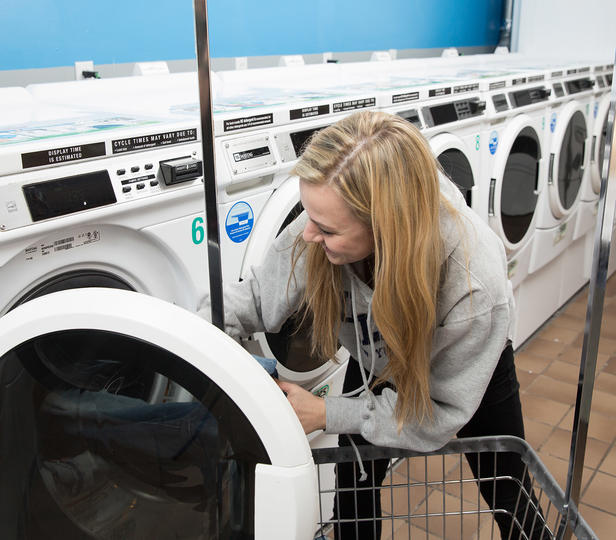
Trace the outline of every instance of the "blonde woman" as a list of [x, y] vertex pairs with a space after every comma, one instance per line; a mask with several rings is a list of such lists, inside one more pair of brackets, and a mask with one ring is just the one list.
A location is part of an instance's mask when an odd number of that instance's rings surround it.
[[[345, 381], [346, 397], [316, 397], [295, 384], [280, 382], [306, 433], [319, 429], [352, 436], [357, 443], [409, 448], [421, 451], [436, 450], [457, 434], [467, 436], [511, 434], [523, 437], [523, 425], [510, 340], [513, 312], [504, 248], [496, 235], [467, 206], [456, 186], [439, 171], [437, 163], [421, 133], [404, 119], [385, 113], [360, 111], [315, 134], [293, 171], [299, 176], [303, 214], [281, 233], [262, 267], [252, 269], [251, 278], [225, 290], [225, 312], [229, 333], [237, 337], [259, 331], [275, 332], [297, 311], [312, 325], [312, 350], [323, 358], [332, 358], [340, 343], [352, 354]], [[380, 516], [380, 499], [369, 492], [340, 496], [335, 513], [342, 519]], [[337, 538], [380, 538], [379, 520], [334, 527]], [[519, 488], [507, 492], [496, 493], [497, 507], [514, 509]], [[355, 470], [340, 466], [337, 470], [339, 485], [356, 486]], [[521, 477], [522, 465], [514, 456], [497, 472]], [[376, 466], [374, 482], [381, 484], [387, 461]], [[500, 527], [508, 534], [511, 518], [497, 513]], [[491, 485], [482, 490], [485, 499], [492, 505]], [[482, 475], [495, 465], [481, 462]], [[346, 436], [340, 438], [340, 444], [348, 444]], [[474, 469], [478, 460], [468, 459]]]

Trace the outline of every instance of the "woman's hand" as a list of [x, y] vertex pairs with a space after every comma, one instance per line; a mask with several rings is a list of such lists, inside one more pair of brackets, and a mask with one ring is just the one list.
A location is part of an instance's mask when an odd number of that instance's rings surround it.
[[326, 421], [326, 412], [324, 399], [316, 396], [297, 385], [292, 383], [277, 381], [279, 387], [285, 392], [290, 403], [298, 417], [305, 433], [307, 434], [320, 429], [325, 429]]

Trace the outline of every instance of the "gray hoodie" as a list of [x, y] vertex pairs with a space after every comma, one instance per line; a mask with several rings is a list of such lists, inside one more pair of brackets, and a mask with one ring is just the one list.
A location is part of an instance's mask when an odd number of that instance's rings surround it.
[[[437, 325], [434, 333], [431, 357], [430, 388], [434, 418], [421, 423], [406, 421], [399, 432], [394, 414], [397, 397], [396, 391], [387, 388], [378, 396], [373, 395], [366, 383], [358, 397], [326, 397], [326, 431], [330, 433], [358, 433], [373, 444], [427, 451], [438, 449], [454, 436], [470, 419], [478, 407], [503, 349], [510, 337], [513, 320], [513, 298], [510, 283], [507, 278], [506, 257], [502, 243], [495, 233], [466, 204], [458, 189], [447, 178], [441, 177], [440, 190], [459, 212], [462, 219], [454, 219], [444, 208], [440, 213], [440, 226], [444, 246], [442, 278], [437, 302]], [[241, 282], [225, 287], [225, 311], [226, 331], [233, 337], [245, 337], [255, 332], [277, 332], [290, 315], [297, 311], [303, 290], [304, 259], [298, 261], [294, 277], [289, 281], [292, 245], [308, 219], [304, 212], [282, 232], [270, 249], [262, 266], [251, 269], [251, 275]], [[370, 313], [373, 290], [357, 277], [349, 265], [343, 267], [346, 315], [340, 329], [339, 342], [375, 376], [379, 376], [387, 362], [384, 343]], [[210, 316], [207, 304], [201, 310], [204, 316]]]

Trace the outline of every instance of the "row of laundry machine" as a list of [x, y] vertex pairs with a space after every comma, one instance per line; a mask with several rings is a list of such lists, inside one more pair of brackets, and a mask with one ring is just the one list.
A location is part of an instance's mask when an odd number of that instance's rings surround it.
[[[470, 206], [501, 236], [506, 249], [519, 313], [514, 345], [519, 346], [588, 279], [592, 244], [613, 67], [608, 62], [562, 64], [513, 55], [313, 65], [212, 73], [217, 194], [224, 282], [228, 283], [249, 277], [251, 267], [261, 263], [274, 238], [301, 210], [297, 179], [289, 174], [310, 135], [352, 112], [363, 109], [388, 111], [406, 118], [423, 132], [446, 173], [460, 188]], [[62, 338], [61, 346], [37, 345], [36, 329], [21, 332], [33, 346], [27, 349], [26, 380], [15, 385], [19, 344], [6, 340], [0, 371], [7, 395], [25, 385], [42, 392], [32, 373], [52, 373], [56, 389], [84, 388], [65, 377], [67, 347], [109, 341], [109, 332], [176, 351], [149, 337], [158, 324], [161, 336], [183, 334], [174, 322], [185, 319], [132, 293], [97, 296], [99, 287], [137, 291], [194, 312], [208, 291], [203, 183], [215, 180], [203, 177], [197, 81], [195, 72], [166, 75], [54, 83], [0, 89], [0, 239], [0, 275], [3, 279], [0, 320], [29, 329], [28, 320], [43, 312], [64, 336], [79, 315], [80, 338]], [[297, 519], [298, 510], [312, 505], [290, 487], [294, 477], [304, 487], [312, 481], [306, 470], [307, 454], [300, 442], [288, 462], [278, 460], [279, 433], [271, 420], [258, 417], [264, 410], [236, 396], [258, 392], [265, 402], [275, 399], [266, 377], [248, 379], [238, 373], [244, 369], [242, 353], [226, 343], [201, 352], [207, 359], [183, 361], [198, 368], [242, 410], [223, 413], [235, 421], [242, 411], [257, 434], [244, 447], [260, 448], [257, 439], [272, 441], [258, 457], [224, 463], [223, 496], [207, 511], [226, 515], [225, 528], [277, 531], [264, 510], [251, 504], [245, 516], [232, 503], [242, 494], [270, 484], [255, 480], [255, 471], [262, 471], [274, 485], [286, 474], [279, 493], [289, 522], [298, 519], [299, 538], [317, 518], [309, 510]], [[277, 358], [281, 377], [298, 383], [320, 395], [340, 393], [348, 354], [341, 349], [336, 358], [324, 363], [308, 355], [307, 332], [291, 320], [278, 334], [256, 334], [241, 343], [246, 351]], [[94, 481], [100, 456], [90, 448], [68, 463], [46, 458], [39, 470], [34, 500], [44, 502], [54, 520], [63, 515], [67, 530], [112, 527], [64, 492], [72, 482], [58, 480], [61, 470], [86, 468], [90, 476], [80, 500], [91, 501], [105, 490]], [[84, 390], [119, 389], [114, 393], [153, 405], [194, 402], [195, 389], [175, 382], [176, 368], [140, 377], [137, 397], [123, 386], [126, 376], [116, 375]], [[123, 478], [129, 493], [141, 493], [135, 506], [153, 511], [157, 504], [170, 504], [170, 497]], [[22, 507], [12, 525], [44, 529], [45, 519], [35, 519]], [[117, 302], [118, 326], [100, 325], [98, 311], [111, 312], [105, 297]], [[215, 343], [214, 332], [196, 328], [188, 340]], [[336, 446], [335, 436], [313, 433], [311, 446]], [[122, 312], [149, 321], [150, 329], [133, 328]], [[217, 460], [233, 445], [232, 434], [226, 433]], [[333, 470], [323, 469], [321, 485], [333, 482]], [[131, 515], [122, 501], [111, 515]], [[135, 316], [139, 308], [159, 313], [152, 322], [151, 313]], [[67, 411], [77, 406], [61, 392]], [[18, 426], [15, 412], [12, 423], [3, 416], [2, 425]], [[136, 524], [128, 518], [116, 522], [127, 528]], [[280, 427], [292, 423], [284, 409]], [[283, 430], [297, 437], [297, 425]], [[188, 510], [177, 507], [178, 520]], [[68, 323], [59, 320], [64, 308]], [[91, 362], [82, 368], [96, 372]]]

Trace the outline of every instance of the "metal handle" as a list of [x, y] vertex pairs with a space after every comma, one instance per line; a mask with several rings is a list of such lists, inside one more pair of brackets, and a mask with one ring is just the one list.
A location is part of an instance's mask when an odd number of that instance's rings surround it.
[[495, 189], [496, 179], [492, 178], [490, 182], [489, 194], [489, 198], [488, 215], [492, 217], [493, 216], [495, 215], [494, 209], [494, 205]]
[[553, 169], [554, 165], [555, 155], [556, 154], [552, 153], [550, 155], [549, 165], [548, 176], [548, 184], [551, 185], [554, 183], [553, 178]]

